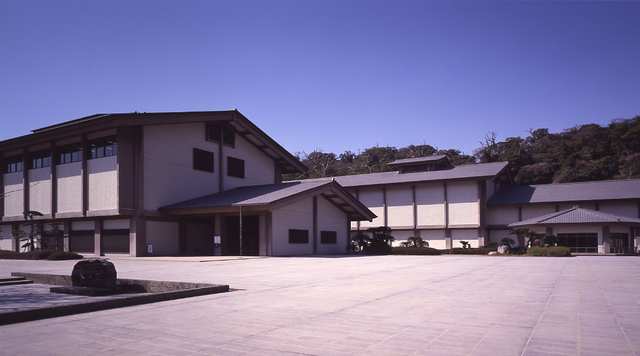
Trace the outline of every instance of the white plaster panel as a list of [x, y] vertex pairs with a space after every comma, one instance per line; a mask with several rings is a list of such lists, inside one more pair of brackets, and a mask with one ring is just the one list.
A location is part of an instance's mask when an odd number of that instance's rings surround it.
[[388, 216], [388, 226], [414, 226], [413, 195], [413, 191], [411, 186], [403, 186], [399, 187], [390, 187], [386, 189], [386, 197]]
[[29, 180], [30, 192], [29, 196], [30, 202], [29, 210], [36, 211], [46, 214], [51, 214], [52, 198], [51, 167], [46, 167], [42, 168], [29, 170]]
[[478, 247], [478, 229], [452, 229], [451, 231], [452, 247], [462, 247], [460, 241], [468, 241], [473, 249]]
[[437, 249], [446, 249], [445, 230], [420, 230], [420, 237], [424, 240], [428, 242], [430, 247]]
[[417, 219], [418, 219], [417, 225], [422, 226], [445, 226], [444, 187], [444, 184], [437, 184], [435, 185], [420, 185], [416, 186]]
[[447, 186], [447, 199], [449, 207], [449, 225], [479, 225], [479, 214], [478, 191], [478, 187], [477, 182], [473, 181], [474, 182], [449, 183]]
[[[272, 214], [272, 254], [275, 256], [306, 254], [313, 254], [313, 249], [312, 239], [313, 233], [313, 203], [311, 197], [276, 210]], [[289, 229], [305, 230], [309, 230], [309, 243], [305, 244], [289, 244]]]
[[[525, 220], [541, 216], [552, 213], [556, 211], [555, 205], [522, 205], [522, 220]], [[517, 217], [516, 220], [517, 222]]]
[[[348, 239], [348, 235], [346, 230], [347, 222], [347, 218], [346, 214], [332, 204], [320, 195], [318, 198], [318, 254], [339, 254], [346, 253], [346, 248]], [[320, 231], [335, 231], [337, 236], [337, 240], [336, 244], [324, 244], [320, 243]]]
[[82, 167], [81, 162], [73, 162], [75, 163], [64, 164], [56, 166], [57, 186], [58, 193], [57, 197], [58, 203], [57, 212], [61, 213], [70, 212], [82, 212], [82, 192], [83, 186], [81, 172]]
[[[223, 151], [225, 157], [223, 162], [225, 175], [224, 180], [224, 189], [226, 190], [241, 186], [267, 184], [275, 184], [275, 164], [273, 160], [239, 135], [236, 135], [235, 143], [235, 147], [224, 146]], [[227, 169], [227, 156], [244, 160], [245, 166], [245, 179], [226, 176]]]
[[604, 202], [599, 204], [600, 211], [617, 215], [629, 217], [634, 218], [638, 218], [638, 202]]
[[377, 227], [384, 226], [384, 199], [383, 192], [382, 188], [375, 188], [373, 189], [363, 189], [359, 191], [359, 200], [373, 212], [378, 216], [371, 221], [373, 222], [365, 221], [361, 222], [361, 228]]
[[[144, 126], [144, 205], [146, 210], [153, 210], [166, 205], [211, 194], [217, 193], [219, 186], [218, 180], [219, 174], [219, 167], [218, 144], [205, 140], [205, 123], [197, 123], [193, 124], [153, 125]], [[193, 169], [193, 147], [214, 153], [214, 173], [206, 172]]]
[[507, 225], [511, 223], [518, 222], [518, 206], [489, 206], [487, 210], [488, 222], [489, 225]]
[[390, 233], [394, 238], [393, 246], [401, 246], [402, 241], [403, 242], [407, 242], [408, 238], [414, 236], [414, 231], [412, 230], [394, 230]]
[[84, 221], [73, 221], [71, 224], [71, 230], [74, 231], [91, 230], [95, 230], [95, 222], [93, 221], [86, 221], [82, 220]]
[[0, 225], [0, 249], [3, 250], [13, 250], [12, 236], [12, 226], [10, 225]]
[[108, 230], [126, 229], [130, 229], [130, 220], [128, 219], [116, 219], [114, 220], [110, 219], [108, 220], [104, 220], [102, 223], [103, 229]]
[[630, 226], [618, 225], [612, 225], [614, 226], [610, 226], [610, 232], [613, 233], [625, 233], [629, 234], [631, 230], [630, 231]]
[[146, 224], [146, 241], [147, 245], [153, 245], [153, 255], [177, 255], [179, 252], [179, 224], [176, 222], [169, 222], [147, 221]]
[[93, 211], [114, 209], [118, 209], [118, 184], [117, 161], [117, 155], [107, 157], [89, 160], [87, 163], [89, 199], [89, 210]]
[[22, 216], [24, 211], [24, 197], [23, 176], [23, 172], [12, 173], [4, 174], [3, 178], [4, 180], [4, 216], [11, 217], [18, 216]]

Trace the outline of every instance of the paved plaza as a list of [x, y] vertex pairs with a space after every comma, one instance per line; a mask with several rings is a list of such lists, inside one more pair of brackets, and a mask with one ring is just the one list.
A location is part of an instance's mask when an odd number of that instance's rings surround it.
[[[234, 259], [213, 258], [201, 263], [196, 259], [112, 259], [121, 278], [229, 284], [233, 292], [183, 299], [16, 324], [0, 326], [0, 355], [375, 355], [640, 355], [640, 257], [582, 256], [567, 258], [484, 256], [327, 256], [309, 257]], [[14, 272], [70, 274], [76, 261], [26, 261], [0, 260], [0, 279]], [[0, 290], [0, 304], [18, 303], [10, 297], [20, 290], [15, 287]]]

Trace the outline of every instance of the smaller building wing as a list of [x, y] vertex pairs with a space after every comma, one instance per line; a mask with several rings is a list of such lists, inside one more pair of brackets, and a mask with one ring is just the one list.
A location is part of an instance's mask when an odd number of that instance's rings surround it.
[[577, 224], [617, 224], [636, 225], [640, 226], [640, 219], [626, 217], [594, 210], [586, 209], [575, 206], [569, 209], [544, 215], [507, 225], [512, 228], [522, 227], [552, 225]]

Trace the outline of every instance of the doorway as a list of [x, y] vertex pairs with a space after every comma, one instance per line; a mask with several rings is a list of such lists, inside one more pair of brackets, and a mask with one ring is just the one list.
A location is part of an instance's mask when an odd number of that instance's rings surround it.
[[[242, 216], [242, 256], [259, 256], [259, 216], [255, 215], [251, 216]], [[230, 216], [225, 218], [227, 241], [227, 255], [240, 255], [240, 220], [239, 216]]]

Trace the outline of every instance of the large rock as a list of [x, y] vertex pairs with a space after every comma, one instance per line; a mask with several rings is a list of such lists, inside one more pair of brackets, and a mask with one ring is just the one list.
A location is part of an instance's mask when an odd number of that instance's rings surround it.
[[73, 286], [84, 287], [108, 289], [116, 288], [117, 274], [113, 263], [103, 259], [87, 259], [76, 263], [73, 269], [71, 277]]
[[507, 246], [503, 245], [498, 247], [498, 253], [501, 254], [505, 254], [509, 252], [509, 248]]

